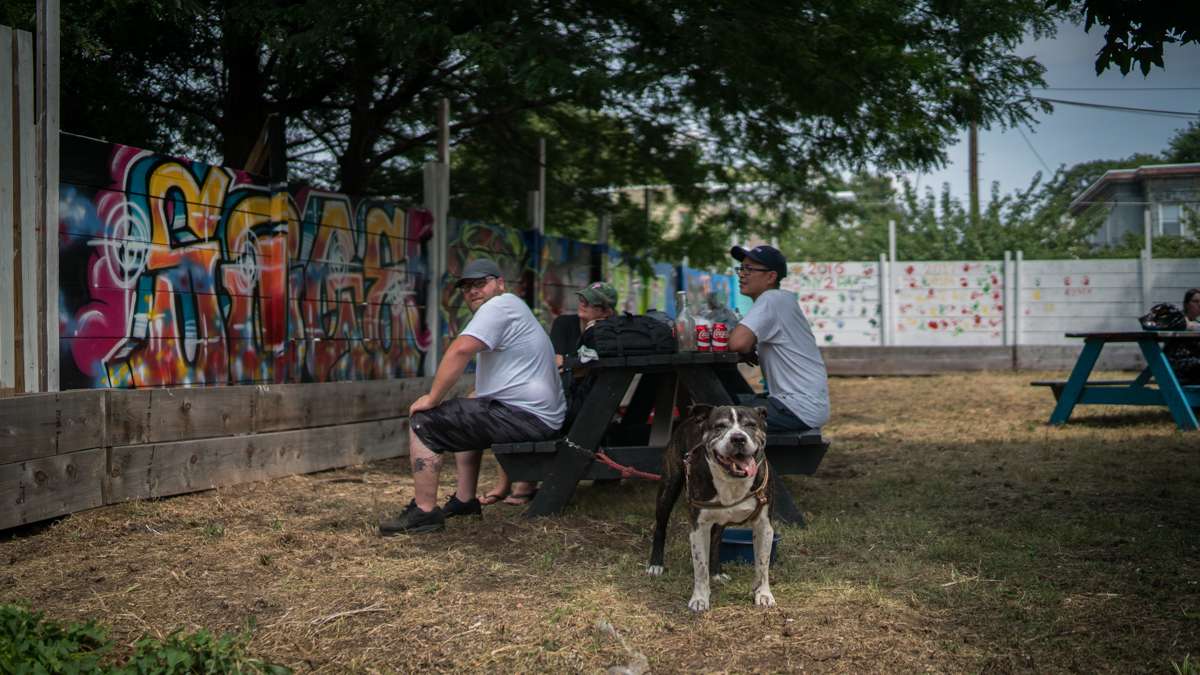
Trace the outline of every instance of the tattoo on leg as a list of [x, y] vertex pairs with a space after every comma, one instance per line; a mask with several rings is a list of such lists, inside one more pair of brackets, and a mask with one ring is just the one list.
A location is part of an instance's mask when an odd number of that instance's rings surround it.
[[416, 458], [413, 463], [413, 468], [414, 472], [423, 472], [426, 468], [426, 464], [427, 460], [424, 458]]

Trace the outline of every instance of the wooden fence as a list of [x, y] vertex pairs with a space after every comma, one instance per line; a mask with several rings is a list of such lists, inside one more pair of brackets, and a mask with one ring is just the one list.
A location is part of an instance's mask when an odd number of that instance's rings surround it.
[[[131, 390], [88, 390], [26, 395], [0, 400], [0, 530], [104, 505], [137, 499], [154, 498], [368, 462], [407, 454], [407, 409], [416, 398], [429, 390], [431, 377], [379, 381]], [[455, 391], [460, 393], [472, 378], [463, 378]]]
[[[0, 394], [58, 390], [58, 307], [57, 296], [58, 250], [56, 233], [58, 220], [58, 32], [43, 33], [36, 42], [31, 33], [0, 26]], [[57, 3], [48, 3], [38, 11], [51, 11], [51, 15], [38, 17], [57, 26]]]

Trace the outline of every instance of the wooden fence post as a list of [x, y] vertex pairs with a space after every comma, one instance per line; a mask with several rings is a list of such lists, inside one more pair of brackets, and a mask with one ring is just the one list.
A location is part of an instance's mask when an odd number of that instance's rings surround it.
[[890, 275], [890, 267], [887, 260], [886, 254], [881, 253], [879, 257], [879, 265], [878, 276], [880, 321], [879, 326], [881, 346], [890, 346], [889, 328], [892, 318], [889, 300], [891, 292]]
[[36, 177], [35, 140], [37, 136], [34, 120], [34, 55], [32, 34], [25, 31], [15, 31], [16, 41], [15, 63], [17, 80], [15, 88], [16, 130], [13, 136], [13, 147], [17, 156], [15, 185], [17, 193], [14, 202], [19, 212], [14, 225], [19, 233], [14, 237], [14, 246], [19, 246], [14, 274], [20, 312], [21, 331], [16, 342], [21, 363], [21, 391], [36, 392], [40, 390], [39, 372], [38, 271], [40, 267], [36, 219]]
[[1017, 250], [1015, 256], [1013, 286], [1013, 301], [1010, 303], [1006, 303], [1006, 307], [1011, 304], [1013, 320], [1013, 335], [1012, 346], [1016, 349], [1021, 345], [1021, 316], [1022, 312], [1021, 301], [1022, 268], [1023, 260], [1023, 251]]
[[0, 395], [13, 392], [16, 388], [15, 336], [16, 310], [16, 288], [14, 274], [14, 262], [15, 180], [14, 105], [13, 95], [15, 52], [12, 29], [0, 25], [0, 60], [4, 65], [0, 66]]
[[42, 358], [39, 379], [42, 391], [59, 391], [59, 208], [59, 61], [59, 22], [60, 12], [58, 0], [39, 0], [37, 4], [38, 49], [36, 83], [37, 123], [37, 218], [42, 264], [39, 289], [40, 307], [39, 348]]
[[1005, 250], [1003, 261], [1003, 292], [1002, 296], [1003, 308], [1003, 337], [1002, 344], [1006, 346], [1013, 345], [1012, 325], [1013, 279], [1012, 251]]

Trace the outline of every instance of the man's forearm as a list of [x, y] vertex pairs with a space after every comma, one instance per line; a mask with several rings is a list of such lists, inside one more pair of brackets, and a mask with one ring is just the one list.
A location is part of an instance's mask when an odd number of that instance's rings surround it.
[[728, 340], [728, 350], [741, 353], [750, 353], [754, 351], [756, 346], [757, 338], [753, 331], [742, 325], [737, 325], [731, 333]]

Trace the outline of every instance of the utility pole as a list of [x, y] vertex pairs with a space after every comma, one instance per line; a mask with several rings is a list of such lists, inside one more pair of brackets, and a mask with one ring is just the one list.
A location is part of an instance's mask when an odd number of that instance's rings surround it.
[[546, 146], [545, 137], [539, 138], [538, 151], [538, 188], [537, 211], [537, 229], [540, 235], [545, 233], [545, 215], [546, 173]]
[[969, 168], [969, 191], [970, 221], [972, 225], [977, 225], [980, 217], [979, 182], [978, 157], [978, 133], [977, 124], [973, 119], [969, 128], [968, 158]]

